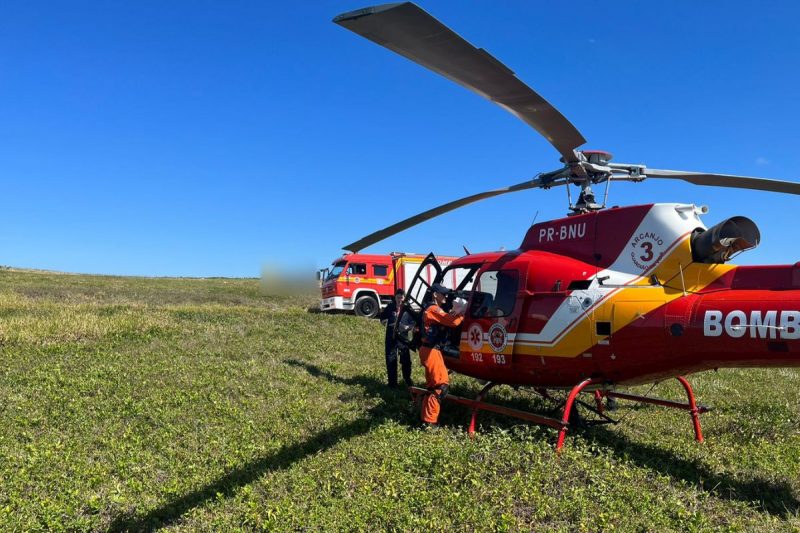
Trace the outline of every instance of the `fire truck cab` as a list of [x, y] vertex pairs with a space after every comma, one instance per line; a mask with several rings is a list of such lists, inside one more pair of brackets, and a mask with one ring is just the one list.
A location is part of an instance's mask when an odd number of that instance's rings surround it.
[[[318, 272], [321, 290], [321, 299], [320, 310], [325, 311], [341, 311], [354, 312], [358, 316], [375, 317], [392, 299], [397, 288], [407, 289], [424, 258], [424, 255], [393, 252], [385, 255], [375, 254], [346, 254], [334, 261], [330, 268], [323, 269]], [[440, 264], [448, 264], [456, 258], [442, 256], [438, 258]], [[432, 268], [427, 276], [432, 280], [436, 273]]]

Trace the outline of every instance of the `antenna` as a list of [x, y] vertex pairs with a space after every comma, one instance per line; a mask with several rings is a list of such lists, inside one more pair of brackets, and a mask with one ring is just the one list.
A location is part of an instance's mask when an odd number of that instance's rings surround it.
[[540, 210], [537, 210], [534, 216], [532, 221], [531, 226], [535, 225], [535, 222], [538, 217], [539, 211]]

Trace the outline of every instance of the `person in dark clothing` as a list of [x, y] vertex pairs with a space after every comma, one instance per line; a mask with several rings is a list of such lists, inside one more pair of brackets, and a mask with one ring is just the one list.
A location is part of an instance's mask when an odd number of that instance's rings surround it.
[[404, 381], [407, 386], [411, 386], [413, 383], [411, 379], [411, 361], [408, 348], [401, 345], [394, 340], [394, 329], [402, 302], [405, 294], [403, 289], [397, 289], [394, 300], [383, 309], [379, 315], [380, 320], [386, 325], [385, 342], [385, 355], [388, 383], [389, 387], [395, 388], [398, 386], [397, 377], [397, 362], [399, 357], [402, 372], [402, 376]]

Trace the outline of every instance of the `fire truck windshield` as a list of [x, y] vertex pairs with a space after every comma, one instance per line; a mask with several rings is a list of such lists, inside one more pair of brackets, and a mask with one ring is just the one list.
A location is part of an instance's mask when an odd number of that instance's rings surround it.
[[338, 263], [334, 265], [325, 281], [332, 280], [338, 278], [343, 271], [347, 263], [341, 262], [343, 263]]

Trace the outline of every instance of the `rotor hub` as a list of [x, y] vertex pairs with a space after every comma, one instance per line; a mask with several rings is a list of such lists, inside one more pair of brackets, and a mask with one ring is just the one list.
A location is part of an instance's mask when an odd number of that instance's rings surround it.
[[603, 165], [607, 163], [613, 159], [613, 155], [609, 152], [597, 150], [586, 150], [581, 152], [586, 158], [590, 163]]
[[[578, 156], [578, 160], [588, 162], [594, 164], [604, 165], [613, 159], [613, 155], [612, 153], [600, 150], [578, 150], [574, 153]], [[563, 163], [567, 163], [563, 156], [558, 160]]]

